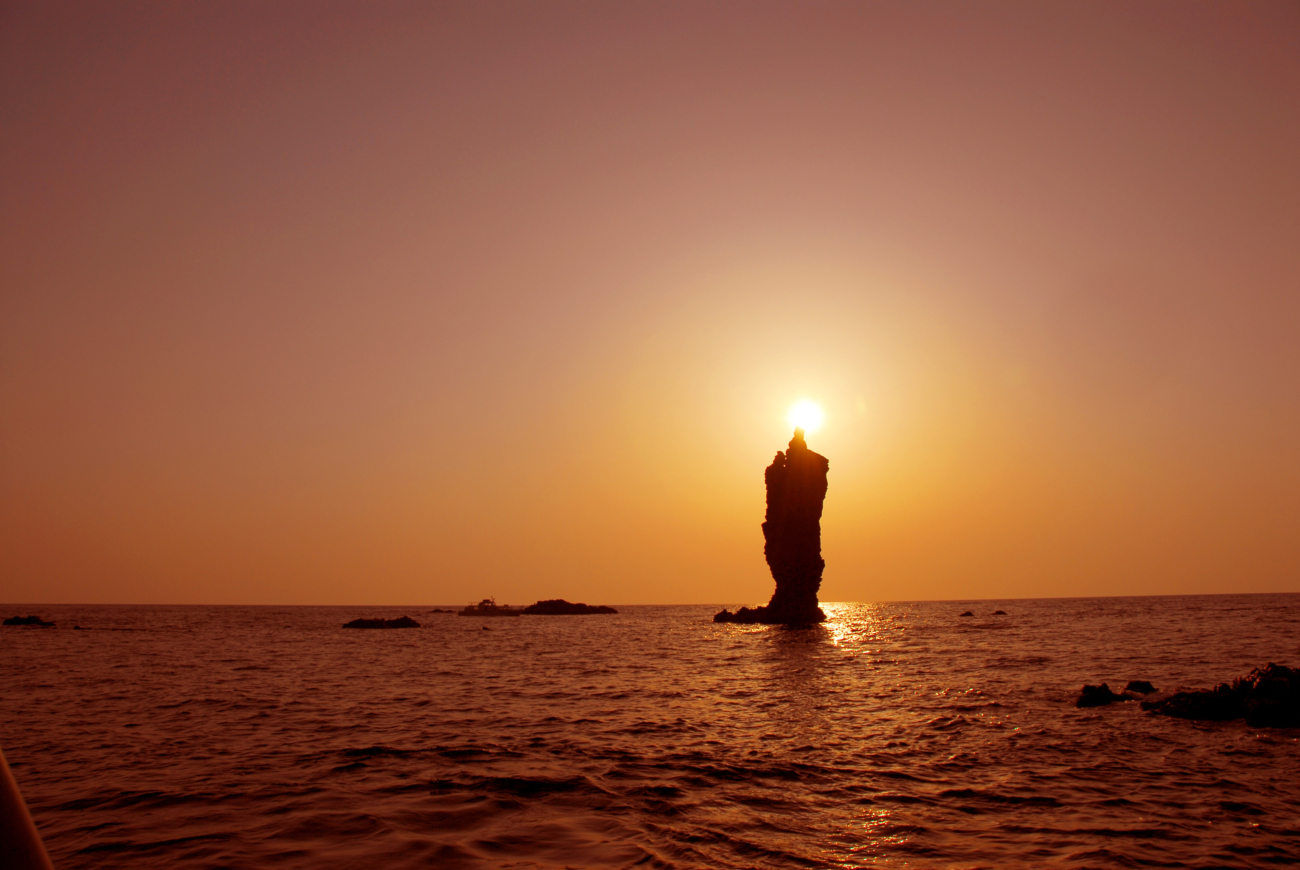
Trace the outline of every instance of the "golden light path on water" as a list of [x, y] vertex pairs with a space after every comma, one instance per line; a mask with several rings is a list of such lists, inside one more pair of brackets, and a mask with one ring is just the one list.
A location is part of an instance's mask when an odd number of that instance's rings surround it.
[[851, 639], [860, 644], [864, 635], [871, 636], [876, 634], [880, 617], [875, 608], [869, 605], [839, 602], [820, 602], [827, 619], [822, 625], [829, 641], [839, 648]]

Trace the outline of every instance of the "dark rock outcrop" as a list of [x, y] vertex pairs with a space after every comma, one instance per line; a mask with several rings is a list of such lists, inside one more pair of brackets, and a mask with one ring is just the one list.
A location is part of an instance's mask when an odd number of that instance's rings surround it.
[[571, 603], [562, 599], [551, 599], [537, 602], [523, 609], [523, 613], [527, 615], [584, 615], [617, 614], [617, 609], [607, 606], [594, 606], [581, 603]]
[[973, 617], [974, 613], [968, 610], [959, 615], [962, 617]]
[[1125, 687], [1125, 692], [1130, 692], [1145, 695], [1155, 693], [1157, 690], [1150, 682], [1141, 680], [1131, 680]]
[[1165, 698], [1142, 702], [1143, 709], [1161, 715], [1204, 721], [1225, 721], [1244, 719], [1253, 727], [1300, 727], [1300, 670], [1270, 663], [1263, 668], [1256, 668], [1248, 675], [1206, 690], [1179, 691]]
[[825, 564], [820, 551], [820, 521], [827, 488], [828, 460], [807, 447], [802, 429], [796, 428], [786, 452], [778, 452], [766, 470], [767, 510], [762, 528], [765, 540], [764, 553], [777, 587], [767, 605], [753, 608], [742, 607], [734, 614], [725, 609], [713, 617], [715, 622], [803, 625], [824, 622], [825, 615], [818, 605], [818, 593]]
[[38, 616], [30, 615], [26, 617], [15, 616], [3, 620], [3, 625], [8, 626], [24, 626], [47, 627], [54, 627], [55, 623], [51, 621], [45, 621]]
[[1075, 706], [1079, 708], [1088, 708], [1106, 706], [1119, 701], [1132, 700], [1112, 691], [1106, 683], [1098, 685], [1084, 685], [1079, 696], [1076, 701]]
[[345, 624], [343, 628], [366, 629], [386, 629], [409, 628], [419, 628], [420, 624], [408, 616], [392, 619], [374, 618], [359, 618]]
[[993, 615], [1007, 615], [1006, 611], [1002, 610], [998, 609], [1000, 610], [995, 610]]

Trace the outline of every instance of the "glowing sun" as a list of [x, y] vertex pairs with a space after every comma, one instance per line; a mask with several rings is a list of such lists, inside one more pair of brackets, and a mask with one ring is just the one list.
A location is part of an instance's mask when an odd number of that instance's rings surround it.
[[802, 400], [791, 407], [788, 416], [788, 420], [794, 427], [803, 429], [807, 433], [811, 433], [819, 428], [825, 419], [821, 406], [809, 400]]

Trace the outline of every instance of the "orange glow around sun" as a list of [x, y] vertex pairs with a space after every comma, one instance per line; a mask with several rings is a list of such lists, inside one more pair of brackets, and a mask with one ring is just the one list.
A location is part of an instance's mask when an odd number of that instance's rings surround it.
[[821, 408], [817, 403], [804, 399], [792, 406], [788, 414], [788, 420], [792, 426], [803, 429], [806, 433], [810, 434], [820, 428], [824, 421], [824, 414]]

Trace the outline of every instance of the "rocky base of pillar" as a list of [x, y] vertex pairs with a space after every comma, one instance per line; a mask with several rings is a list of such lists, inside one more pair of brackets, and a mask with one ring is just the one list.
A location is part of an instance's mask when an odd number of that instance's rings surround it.
[[822, 623], [827, 619], [820, 607], [815, 606], [810, 609], [802, 609], [798, 611], [773, 609], [769, 606], [760, 606], [755, 608], [742, 607], [733, 613], [725, 609], [715, 615], [713, 621], [717, 623], [792, 625], [810, 625]]

